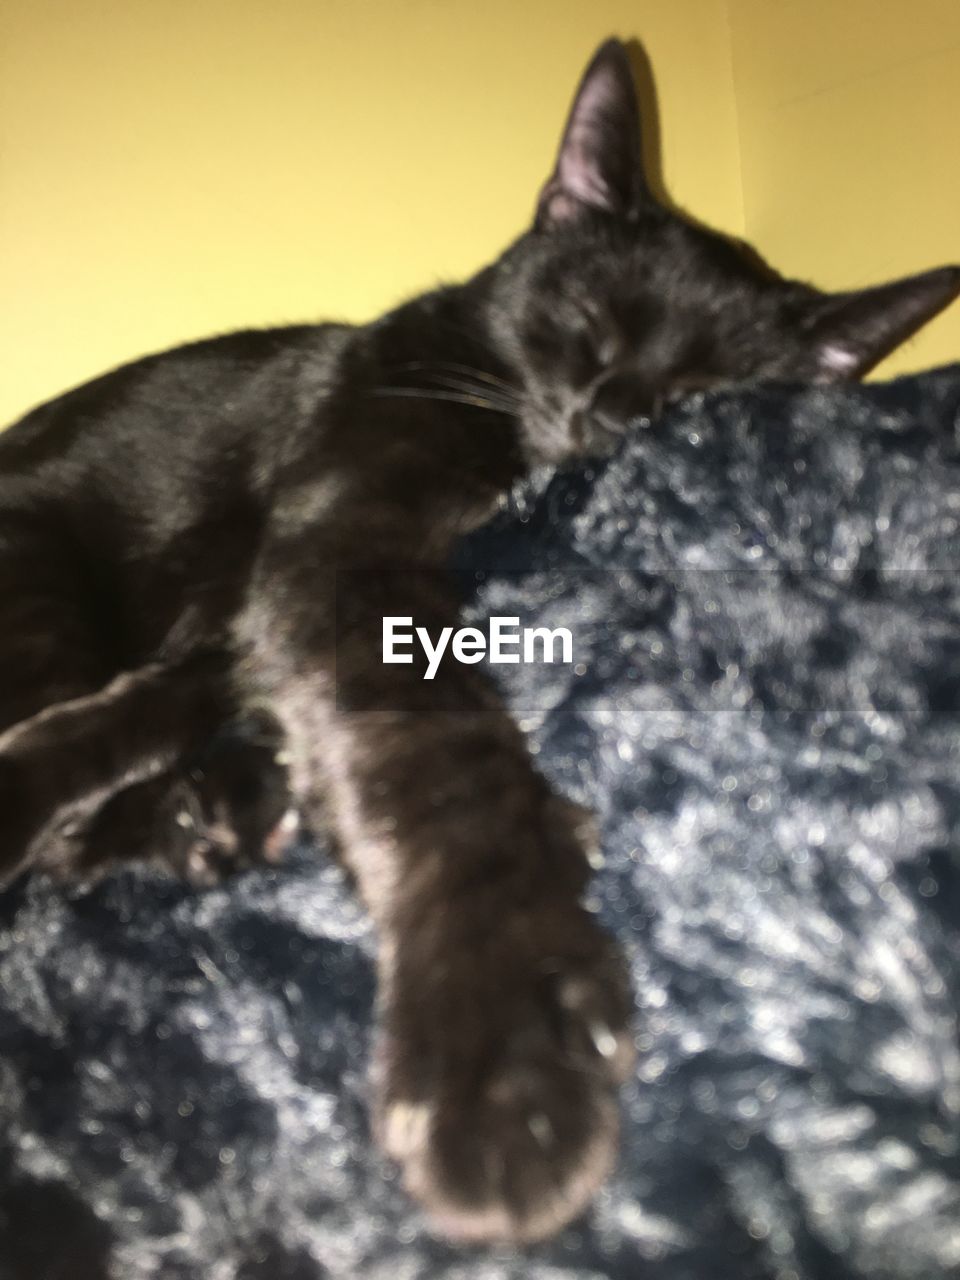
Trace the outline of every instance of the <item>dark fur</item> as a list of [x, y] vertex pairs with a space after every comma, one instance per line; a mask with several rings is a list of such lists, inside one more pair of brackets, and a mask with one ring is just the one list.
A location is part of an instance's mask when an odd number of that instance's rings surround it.
[[284, 867], [240, 875], [202, 894], [142, 867], [64, 893], [35, 876], [0, 898], [0, 1280], [733, 1280], [955, 1280], [960, 1246], [960, 859], [960, 593], [958, 528], [960, 367], [884, 385], [800, 391], [780, 388], [693, 398], [602, 464], [518, 487], [511, 511], [469, 539], [459, 556], [466, 580], [486, 571], [463, 621], [516, 612], [530, 625], [573, 627], [585, 673], [561, 666], [492, 667], [552, 786], [598, 808], [606, 857], [588, 898], [627, 955], [637, 1008], [638, 1068], [623, 1092], [621, 1161], [588, 1213], [552, 1240], [526, 1248], [464, 1249], [437, 1240], [369, 1140], [367, 1078], [376, 955], [374, 931], [323, 848], [299, 846]]
[[202, 884], [229, 866], [279, 856], [288, 791], [313, 828], [330, 827], [379, 930], [380, 1041], [376, 1070], [378, 1134], [439, 1226], [453, 1236], [536, 1238], [558, 1227], [587, 1202], [612, 1161], [617, 1133], [615, 1089], [633, 1059], [626, 985], [614, 948], [582, 905], [591, 835], [581, 813], [555, 797], [529, 762], [520, 732], [476, 669], [448, 665], [436, 683], [380, 662], [379, 618], [407, 613], [432, 629], [456, 614], [444, 567], [458, 536], [483, 522], [530, 465], [607, 452], [626, 430], [649, 424], [665, 404], [701, 388], [786, 377], [824, 381], [857, 376], [960, 291], [960, 269], [947, 268], [866, 293], [834, 297], [773, 277], [727, 243], [655, 205], [640, 174], [635, 104], [624, 50], [613, 41], [600, 50], [584, 78], [533, 230], [469, 283], [422, 296], [364, 329], [324, 326], [234, 335], [144, 359], [35, 411], [0, 440], [0, 593], [5, 611], [0, 771], [5, 871], [92, 872], [130, 854], [159, 857]]

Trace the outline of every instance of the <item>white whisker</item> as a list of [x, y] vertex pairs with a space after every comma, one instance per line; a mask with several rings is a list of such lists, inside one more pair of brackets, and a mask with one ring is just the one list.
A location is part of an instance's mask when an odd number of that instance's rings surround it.
[[430, 373], [434, 371], [441, 373], [449, 372], [463, 375], [480, 380], [508, 392], [513, 393], [515, 389], [509, 382], [495, 375], [472, 366], [449, 361], [409, 361], [394, 367], [399, 369], [410, 370], [420, 370]]
[[425, 400], [446, 401], [481, 408], [515, 417], [517, 406], [506, 402], [495, 400], [487, 395], [471, 394], [450, 390], [403, 387], [380, 387], [370, 390], [369, 395], [389, 397], [404, 397]]

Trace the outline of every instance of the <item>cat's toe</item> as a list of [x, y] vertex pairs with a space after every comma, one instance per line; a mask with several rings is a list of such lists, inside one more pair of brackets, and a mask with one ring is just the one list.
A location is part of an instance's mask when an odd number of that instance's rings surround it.
[[302, 826], [300, 811], [291, 805], [284, 811], [274, 826], [267, 833], [262, 842], [262, 858], [269, 863], [282, 863], [295, 842]]
[[[215, 832], [195, 833], [193, 840], [186, 841], [178, 858], [173, 861], [173, 869], [194, 888], [209, 888], [220, 884], [237, 869], [236, 856], [236, 838], [232, 832], [228, 833], [228, 838], [218, 840]], [[221, 830], [220, 837], [226, 834]]]
[[177, 815], [186, 838], [175, 843], [176, 855], [171, 859], [179, 873], [196, 887], [209, 887], [218, 884], [236, 872], [264, 864], [274, 865], [281, 864], [300, 831], [299, 812], [289, 806], [268, 826], [275, 814], [270, 811], [259, 815], [261, 821], [232, 824], [232, 814], [209, 820], [197, 815], [196, 807], [185, 807]]
[[299, 814], [292, 805], [281, 729], [271, 717], [261, 714], [236, 723], [216, 736], [190, 768], [190, 779], [196, 793], [200, 816], [196, 829], [210, 845], [209, 851], [194, 851], [195, 861], [234, 869], [281, 862], [292, 845], [300, 828]]

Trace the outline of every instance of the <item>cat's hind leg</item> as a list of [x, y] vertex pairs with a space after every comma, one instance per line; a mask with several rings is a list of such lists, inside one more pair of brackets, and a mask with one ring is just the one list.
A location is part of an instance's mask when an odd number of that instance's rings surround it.
[[38, 517], [4, 512], [0, 517], [0, 732], [56, 703], [90, 693], [103, 685], [112, 673], [110, 660], [91, 622], [89, 592], [79, 563], [65, 550], [62, 539], [54, 535]]
[[[24, 510], [4, 510], [0, 516], [0, 741], [8, 739], [17, 727], [54, 705], [86, 696], [102, 686], [111, 674], [108, 656], [103, 652], [91, 620], [82, 570], [44, 518], [24, 505]], [[0, 749], [0, 886], [18, 871], [23, 861], [27, 834], [45, 821], [47, 800], [41, 785], [22, 786], [15, 766]], [[44, 780], [54, 787], [55, 778]]]
[[80, 827], [117, 792], [159, 776], [171, 769], [190, 745], [207, 739], [224, 718], [226, 655], [203, 652], [173, 663], [156, 663], [116, 676], [100, 689], [49, 705], [0, 734], [0, 813], [4, 814], [0, 850], [0, 877], [6, 879], [29, 866], [69, 871], [64, 864], [72, 831]]
[[136, 857], [164, 862], [196, 883], [209, 883], [230, 869], [280, 857], [292, 831], [280, 730], [261, 713], [237, 719], [226, 652], [208, 651], [118, 674], [121, 639], [89, 567], [38, 512], [0, 512], [0, 887], [29, 866], [64, 875], [88, 875]]

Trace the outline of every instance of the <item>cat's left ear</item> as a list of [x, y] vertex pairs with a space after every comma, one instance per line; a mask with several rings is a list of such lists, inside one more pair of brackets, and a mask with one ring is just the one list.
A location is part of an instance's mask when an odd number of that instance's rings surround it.
[[597, 50], [578, 87], [563, 135], [554, 171], [540, 194], [535, 224], [538, 230], [577, 223], [591, 210], [629, 219], [634, 217], [643, 203], [649, 198], [643, 176], [639, 119], [635, 85], [625, 47], [619, 40], [609, 39]]
[[949, 266], [932, 270], [900, 280], [864, 290], [826, 296], [815, 304], [806, 326], [808, 335], [813, 341], [813, 356], [820, 380], [828, 382], [859, 378], [911, 336], [960, 294], [960, 266]]

